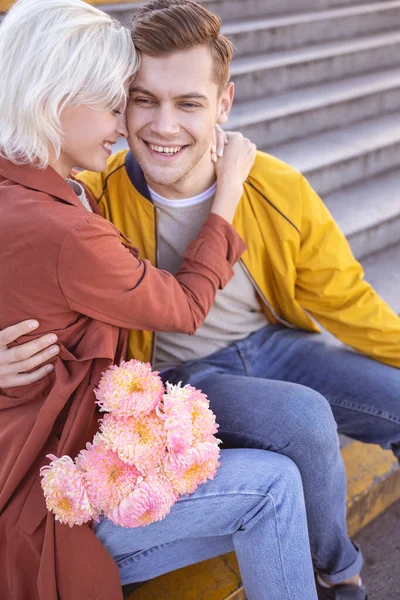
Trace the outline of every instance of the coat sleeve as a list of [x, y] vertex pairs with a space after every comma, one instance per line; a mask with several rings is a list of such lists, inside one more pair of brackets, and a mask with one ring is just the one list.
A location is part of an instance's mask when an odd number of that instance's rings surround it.
[[60, 249], [58, 259], [58, 279], [61, 290], [70, 308], [98, 320], [129, 329], [175, 331], [193, 334], [205, 318], [214, 300], [217, 290], [225, 286], [233, 275], [232, 266], [246, 248], [240, 237], [225, 220], [214, 214], [210, 214], [195, 241], [190, 244], [184, 256], [182, 265], [176, 276], [156, 268], [147, 260], [140, 260], [127, 248], [121, 244], [118, 231], [115, 227], [100, 216], [92, 215], [69, 232]]
[[324, 204], [305, 179], [301, 178], [302, 209], [301, 242], [297, 267], [296, 298], [303, 307], [325, 328], [344, 343], [380, 362], [400, 368], [400, 318], [364, 279], [363, 269], [353, 256], [347, 241]]

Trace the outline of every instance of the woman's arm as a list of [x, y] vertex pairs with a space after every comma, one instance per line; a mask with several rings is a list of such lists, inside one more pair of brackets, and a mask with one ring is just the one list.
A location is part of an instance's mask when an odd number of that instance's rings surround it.
[[218, 289], [224, 287], [233, 275], [232, 267], [246, 247], [228, 222], [216, 214], [210, 214], [201, 230], [197, 239], [188, 246], [181, 268], [175, 276], [156, 268], [147, 260], [138, 260], [120, 243], [117, 229], [99, 216], [92, 215], [69, 233], [61, 248], [58, 259], [58, 269], [59, 285], [70, 308], [98, 320], [129, 329], [176, 331], [193, 333], [203, 321], [209, 310]]

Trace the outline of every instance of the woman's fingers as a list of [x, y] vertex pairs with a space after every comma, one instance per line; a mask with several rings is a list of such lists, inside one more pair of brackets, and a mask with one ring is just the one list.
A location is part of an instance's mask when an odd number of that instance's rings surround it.
[[216, 125], [214, 131], [213, 138], [213, 142], [211, 146], [211, 158], [214, 163], [216, 163], [218, 159], [222, 157], [224, 152], [225, 145], [229, 142], [226, 134], [219, 125]]

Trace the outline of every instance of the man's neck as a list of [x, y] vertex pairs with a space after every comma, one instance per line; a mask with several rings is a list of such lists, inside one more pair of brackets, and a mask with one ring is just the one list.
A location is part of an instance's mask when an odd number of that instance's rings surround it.
[[145, 175], [146, 182], [152, 190], [164, 198], [172, 200], [182, 200], [196, 196], [201, 194], [208, 189], [215, 183], [216, 179], [214, 166], [209, 158], [209, 164], [202, 168], [198, 165], [186, 176], [180, 180], [170, 185], [166, 185], [159, 183], [153, 181]]

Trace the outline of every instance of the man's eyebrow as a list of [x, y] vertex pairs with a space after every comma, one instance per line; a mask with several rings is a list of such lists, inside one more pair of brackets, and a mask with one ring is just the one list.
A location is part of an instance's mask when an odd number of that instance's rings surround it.
[[[177, 99], [195, 99], [202, 100], [207, 102], [208, 98], [204, 95], [197, 92], [191, 92], [183, 94], [182, 94], [174, 98]], [[141, 93], [149, 96], [153, 96], [154, 98], [154, 94], [150, 91], [140, 86], [134, 86], [130, 89], [130, 93]]]
[[137, 92], [145, 94], [145, 95], [154, 96], [150, 91], [140, 86], [133, 86], [129, 89], [129, 93], [133, 93]]
[[208, 101], [208, 98], [204, 95], [197, 92], [191, 92], [189, 93], [183, 94], [178, 96], [177, 98], [182, 99], [197, 99], [205, 101]]

